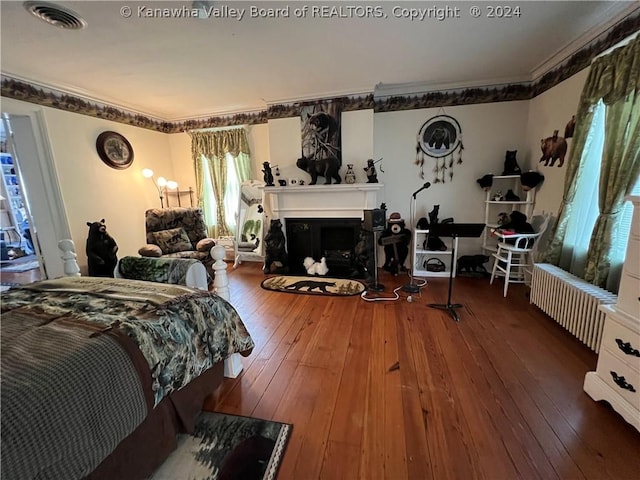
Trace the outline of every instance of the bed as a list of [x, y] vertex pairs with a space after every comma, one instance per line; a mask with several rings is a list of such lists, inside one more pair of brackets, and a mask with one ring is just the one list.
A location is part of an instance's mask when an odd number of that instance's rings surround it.
[[13, 288], [2, 294], [0, 344], [1, 353], [2, 451], [1, 465], [3, 478], [142, 479], [150, 475], [176, 446], [176, 433], [191, 432], [205, 398], [215, 390], [223, 378], [223, 360], [236, 353], [247, 356], [255, 345], [238, 314], [228, 301], [215, 294], [180, 285], [119, 278], [99, 278], [74, 276], [44, 281]]

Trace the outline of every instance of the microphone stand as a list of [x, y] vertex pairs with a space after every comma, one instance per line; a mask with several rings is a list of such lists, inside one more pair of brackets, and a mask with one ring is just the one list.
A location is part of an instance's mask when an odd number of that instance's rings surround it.
[[412, 198], [410, 206], [410, 219], [412, 228], [413, 238], [411, 242], [411, 268], [410, 283], [403, 286], [402, 290], [409, 293], [417, 293], [420, 291], [420, 287], [414, 283], [414, 275], [413, 275], [415, 267], [414, 263], [415, 259], [415, 248], [416, 250], [415, 241], [416, 237], [415, 230], [417, 227], [415, 224], [415, 218], [416, 200], [417, 194], [421, 191], [430, 187], [432, 185], [427, 181], [422, 187], [412, 194]]

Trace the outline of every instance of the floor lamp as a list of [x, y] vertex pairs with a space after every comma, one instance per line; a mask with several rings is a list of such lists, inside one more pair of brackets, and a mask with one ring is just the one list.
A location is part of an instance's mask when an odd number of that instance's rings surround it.
[[[416, 236], [414, 233], [414, 241], [411, 242], [411, 263], [412, 261], [411, 270], [411, 276], [410, 283], [405, 285], [402, 287], [405, 292], [412, 293], [418, 293], [421, 287], [415, 284], [414, 283], [414, 278], [413, 274], [415, 266], [413, 263], [415, 258], [415, 240]], [[416, 201], [417, 194], [423, 190], [427, 189], [431, 186], [430, 182], [426, 182], [422, 187], [412, 194], [412, 197], [410, 207], [410, 216], [411, 228], [416, 229], [415, 219]]]

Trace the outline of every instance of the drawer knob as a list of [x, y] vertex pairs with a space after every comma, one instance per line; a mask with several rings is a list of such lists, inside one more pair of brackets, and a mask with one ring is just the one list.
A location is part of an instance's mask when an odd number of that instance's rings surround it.
[[640, 350], [636, 349], [631, 346], [630, 342], [624, 342], [620, 339], [616, 337], [615, 341], [621, 351], [628, 355], [631, 355], [636, 357], [640, 357]]
[[620, 387], [624, 389], [628, 390], [632, 392], [636, 392], [636, 390], [633, 385], [627, 382], [624, 376], [618, 376], [618, 374], [614, 371], [610, 371], [610, 373], [615, 383]]

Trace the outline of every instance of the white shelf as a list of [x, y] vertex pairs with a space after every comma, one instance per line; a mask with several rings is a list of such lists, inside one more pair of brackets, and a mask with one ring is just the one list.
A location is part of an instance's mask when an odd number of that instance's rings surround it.
[[[425, 249], [423, 246], [429, 234], [429, 230], [417, 229], [413, 231], [412, 260], [412, 274], [416, 277], [449, 277], [451, 264], [452, 244], [457, 252], [458, 241], [457, 237], [453, 239], [449, 238], [442, 239], [445, 243], [449, 243], [447, 251], [431, 250]], [[445, 266], [445, 270], [440, 272], [435, 272], [427, 270], [424, 263], [430, 258], [436, 258], [441, 260]], [[455, 278], [457, 260], [454, 257], [453, 272]]]
[[[530, 222], [533, 213], [535, 202], [535, 189], [531, 189], [527, 191], [523, 191], [520, 179], [520, 175], [494, 175], [492, 188], [486, 192], [485, 207], [485, 215], [484, 222], [486, 226], [482, 236], [482, 247], [485, 252], [492, 253], [496, 251], [497, 238], [491, 235], [491, 229], [497, 228], [498, 214], [502, 212], [509, 213], [514, 210], [518, 210], [525, 214]], [[498, 200], [492, 200], [495, 194], [500, 190], [504, 196], [508, 190], [512, 190], [518, 197], [525, 200], [512, 201]]]

